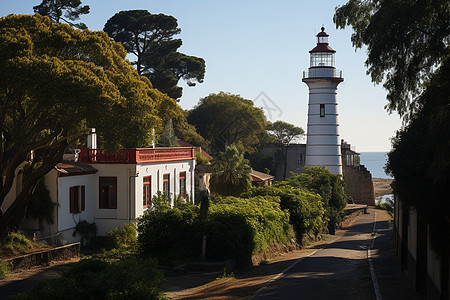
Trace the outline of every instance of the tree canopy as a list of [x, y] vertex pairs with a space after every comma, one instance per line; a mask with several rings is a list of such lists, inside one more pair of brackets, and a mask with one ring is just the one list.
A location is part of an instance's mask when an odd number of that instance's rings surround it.
[[413, 113], [418, 110], [413, 100], [423, 91], [424, 83], [430, 80], [430, 76], [449, 58], [450, 26], [450, 7], [447, 0], [415, 0], [411, 1], [395, 0], [371, 0], [367, 1], [355, 0], [349, 0], [346, 4], [337, 8], [333, 19], [337, 28], [353, 27], [354, 32], [351, 37], [353, 45], [357, 48], [362, 48], [363, 44], [367, 46], [367, 59], [365, 63], [373, 82], [378, 84], [384, 82], [384, 86], [388, 92], [387, 98], [390, 103], [386, 106], [390, 112], [397, 111], [402, 117], [411, 112]]
[[430, 240], [434, 248], [440, 253], [450, 253], [450, 204], [448, 200], [450, 193], [450, 101], [449, 93], [450, 87], [450, 64], [447, 63], [432, 77], [429, 84], [425, 87], [426, 91], [417, 99], [419, 107], [418, 111], [413, 117], [409, 125], [399, 131], [393, 141], [393, 149], [388, 155], [387, 171], [395, 177], [394, 190], [406, 204], [415, 207], [421, 216], [425, 216], [430, 225]]
[[227, 146], [236, 145], [238, 149], [253, 153], [259, 142], [259, 134], [265, 130], [267, 123], [266, 118], [262, 109], [255, 107], [253, 101], [242, 98], [238, 95], [234, 95], [223, 92], [216, 94], [211, 94], [199, 100], [199, 103], [188, 113], [188, 122], [197, 128], [198, 133], [211, 145], [211, 151], [224, 151]]
[[251, 187], [251, 168], [246, 160], [236, 147], [232, 146], [233, 147], [227, 147], [225, 151], [220, 153], [217, 158], [213, 160], [212, 165], [213, 172], [210, 180], [211, 192], [225, 196], [237, 196], [246, 191]]
[[450, 184], [450, 138], [449, 134], [450, 122], [450, 99], [449, 95], [450, 85], [449, 79], [450, 67], [450, 7], [445, 0], [408, 1], [394, 0], [378, 0], [364, 1], [350, 0], [344, 5], [337, 8], [334, 20], [338, 28], [343, 28], [348, 25], [352, 26], [354, 31], [352, 38], [354, 46], [359, 48], [366, 44], [368, 48], [368, 57], [366, 61], [368, 72], [375, 83], [381, 83], [384, 79], [384, 86], [388, 91], [388, 110], [397, 110], [406, 122], [393, 140], [393, 148], [389, 154], [387, 169], [395, 178], [394, 191], [407, 206], [412, 206], [416, 208], [420, 218], [425, 217], [430, 227], [430, 244], [441, 253], [449, 253], [450, 221], [448, 196]]
[[[113, 41], [103, 32], [80, 31], [65, 24], [52, 23], [49, 18], [38, 15], [32, 16], [12, 16], [0, 18], [0, 128], [2, 135], [0, 151], [0, 170], [4, 177], [0, 190], [0, 230], [4, 231], [8, 225], [18, 225], [31, 195], [38, 180], [60, 162], [65, 149], [69, 142], [77, 144], [90, 127], [96, 127], [102, 146], [111, 148], [144, 146], [150, 144], [152, 127], [160, 132], [163, 120], [177, 117], [182, 113], [174, 100], [152, 88], [151, 84], [145, 77], [141, 77], [126, 59], [126, 52], [120, 44]], [[41, 164], [32, 173], [22, 191], [9, 208], [3, 206], [5, 198], [12, 186], [16, 170], [24, 161], [29, 160], [30, 151], [34, 152], [32, 164]]]
[[129, 11], [122, 11], [116, 14], [108, 20], [104, 27], [104, 31], [116, 41], [122, 43], [126, 50], [130, 53], [136, 56], [137, 60], [132, 63], [135, 64], [139, 74], [148, 77], [152, 83], [154, 87], [175, 99], [181, 98], [182, 92], [182, 88], [177, 85], [181, 78], [186, 81], [189, 86], [194, 86], [198, 83], [203, 82], [205, 71], [205, 61], [201, 58], [184, 54], [177, 51], [182, 44], [182, 39], [174, 39], [174, 36], [182, 32], [175, 17], [162, 14], [152, 14], [145, 10], [131, 10]]
[[33, 7], [35, 13], [40, 14], [44, 16], [48, 16], [53, 22], [60, 23], [62, 21], [76, 28], [81, 29], [87, 29], [87, 26], [83, 23], [73, 23], [73, 21], [78, 20], [82, 14], [89, 14], [90, 8], [88, 5], [82, 6], [81, 0], [43, 0], [41, 4]]
[[275, 142], [280, 145], [283, 159], [284, 172], [283, 173], [283, 179], [285, 179], [287, 174], [286, 175], [287, 165], [287, 153], [289, 145], [294, 140], [298, 139], [304, 135], [304, 130], [300, 127], [296, 127], [295, 125], [282, 121], [277, 121], [268, 125], [267, 130], [269, 134], [273, 136]]

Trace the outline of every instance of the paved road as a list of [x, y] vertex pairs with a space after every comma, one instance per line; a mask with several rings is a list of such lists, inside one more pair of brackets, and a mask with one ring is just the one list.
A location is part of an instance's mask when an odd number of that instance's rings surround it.
[[397, 265], [392, 252], [392, 243], [390, 237], [391, 232], [387, 221], [375, 222], [376, 216], [374, 209], [368, 214], [362, 216], [350, 227], [345, 235], [329, 244], [326, 248], [319, 250], [312, 255], [299, 261], [276, 280], [261, 290], [252, 299], [262, 300], [267, 299], [342, 299], [377, 300], [374, 290], [367, 255], [367, 248], [372, 245], [372, 234], [374, 227], [377, 234], [372, 252], [376, 254], [373, 260], [373, 264], [379, 287], [379, 299], [419, 299], [410, 290], [407, 282]]

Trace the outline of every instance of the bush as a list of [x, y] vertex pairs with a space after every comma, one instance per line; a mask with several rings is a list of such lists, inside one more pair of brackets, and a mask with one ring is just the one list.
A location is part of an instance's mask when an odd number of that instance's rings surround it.
[[378, 200], [376, 204], [376, 208], [382, 209], [386, 211], [391, 217], [394, 217], [394, 202], [391, 198], [387, 198], [386, 201], [387, 202], [381, 202], [381, 199]]
[[8, 277], [11, 273], [11, 265], [10, 263], [5, 261], [2, 259], [0, 259], [0, 279], [3, 279]]
[[[288, 243], [294, 236], [294, 232], [292, 227], [289, 223], [289, 212], [281, 210], [279, 197], [274, 197], [268, 196], [264, 197], [240, 198], [230, 196], [228, 197], [218, 197], [212, 201], [210, 216], [210, 220], [215, 220], [220, 216], [239, 215], [243, 216], [245, 220], [253, 232], [254, 246], [252, 250], [252, 254], [266, 251], [270, 242], [273, 241], [281, 243]], [[232, 233], [238, 229], [233, 229], [229, 228]], [[225, 222], [228, 227], [230, 225]]]
[[29, 292], [20, 294], [13, 298], [19, 300], [62, 299], [66, 300], [77, 299], [164, 299], [164, 295], [160, 291], [160, 287], [163, 281], [163, 276], [161, 272], [156, 269], [156, 261], [151, 259], [142, 260], [134, 259], [130, 259], [114, 262], [108, 262], [96, 259], [88, 259], [81, 261], [60, 278], [46, 283], [30, 290]]
[[140, 250], [143, 254], [156, 257], [163, 262], [200, 258], [203, 234], [207, 236], [207, 249], [206, 254], [208, 259], [225, 259], [232, 258], [236, 259], [238, 267], [244, 267], [251, 263], [251, 255], [267, 250], [269, 243], [273, 241], [283, 243], [289, 242], [294, 236], [294, 232], [289, 222], [289, 213], [280, 209], [279, 197], [254, 197], [249, 199], [230, 197], [218, 197], [212, 201], [209, 214], [205, 221], [199, 219], [199, 207], [191, 204], [183, 206], [183, 210], [179, 208], [154, 210], [147, 210], [137, 223], [139, 235], [138, 239]]
[[324, 216], [325, 211], [320, 196], [308, 192], [298, 188], [294, 188], [288, 185], [277, 187], [269, 187], [269, 186], [253, 188], [240, 196], [248, 198], [258, 196], [274, 196], [279, 197], [281, 209], [289, 211], [290, 217], [290, 221], [295, 231], [298, 241], [302, 240], [304, 234], [313, 235], [317, 236], [326, 224], [326, 220]]
[[284, 181], [275, 184], [276, 187], [292, 187], [296, 189], [303, 189], [320, 195], [325, 209], [325, 216], [328, 220], [328, 228], [331, 234], [334, 234], [335, 226], [338, 223], [342, 221], [345, 214], [344, 210], [347, 203], [347, 198], [344, 189], [345, 183], [341, 175], [332, 174], [329, 170], [323, 167], [305, 167], [303, 173], [299, 174], [291, 173], [291, 176]]
[[145, 255], [156, 257], [164, 262], [183, 259], [200, 255], [201, 243], [201, 236], [199, 232], [200, 225], [196, 220], [198, 219], [199, 209], [197, 206], [186, 204], [183, 209], [177, 208], [172, 209], [168, 208], [152, 210], [146, 210], [142, 216], [137, 219], [138, 241], [140, 252]]
[[127, 249], [132, 250], [137, 248], [137, 237], [136, 226], [133, 224], [125, 224], [124, 228], [117, 228], [107, 233], [107, 237], [111, 248], [122, 249]]

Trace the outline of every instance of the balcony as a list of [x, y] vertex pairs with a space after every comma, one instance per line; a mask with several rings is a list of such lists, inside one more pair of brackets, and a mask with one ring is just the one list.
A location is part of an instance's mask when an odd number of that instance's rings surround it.
[[80, 158], [81, 163], [112, 164], [130, 164], [153, 163], [177, 161], [195, 160], [195, 147], [177, 147], [175, 148], [141, 148], [123, 149], [118, 151], [114, 151], [102, 149], [97, 149], [85, 148], [81, 149]]
[[334, 68], [324, 67], [322, 68], [311, 68], [307, 71], [303, 71], [303, 79], [314, 78], [343, 78], [342, 70], [338, 70]]

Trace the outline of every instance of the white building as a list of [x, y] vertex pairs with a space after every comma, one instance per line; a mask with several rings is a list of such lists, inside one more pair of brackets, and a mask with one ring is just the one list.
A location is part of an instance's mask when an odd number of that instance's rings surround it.
[[338, 122], [338, 117], [336, 93], [338, 84], [344, 80], [342, 76], [342, 71], [335, 69], [335, 52], [328, 44], [328, 34], [324, 32], [324, 26], [321, 32], [317, 34], [317, 46], [310, 51], [310, 66], [308, 70], [303, 72], [303, 81], [309, 86], [309, 96], [306, 153], [305, 162], [306, 166], [326, 166], [333, 174], [342, 174], [342, 168]]
[[[66, 162], [58, 164], [52, 171], [45, 176], [45, 182], [53, 202], [58, 204], [55, 209], [55, 223], [45, 225], [41, 232], [41, 236], [51, 236], [61, 244], [80, 240], [80, 236], [72, 236], [77, 223], [84, 220], [90, 223], [95, 223], [97, 228], [97, 235], [103, 236], [116, 227], [121, 227], [125, 224], [131, 222], [152, 206], [152, 196], [159, 191], [169, 196], [172, 206], [175, 197], [180, 196], [194, 202], [194, 183], [195, 151], [194, 147], [179, 147], [175, 148], [158, 148], [124, 149], [118, 152], [110, 153], [104, 150], [87, 148], [81, 150], [79, 162]], [[37, 223], [29, 222], [24, 225], [30, 229], [37, 229]]]

